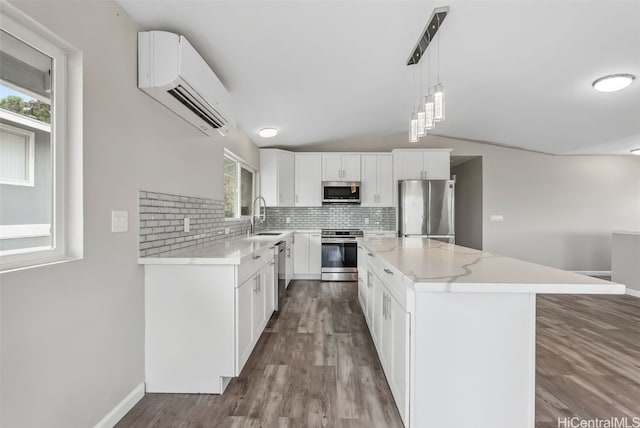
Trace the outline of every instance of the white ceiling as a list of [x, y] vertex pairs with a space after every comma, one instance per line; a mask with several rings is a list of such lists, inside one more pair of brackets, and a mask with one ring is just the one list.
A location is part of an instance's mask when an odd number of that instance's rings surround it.
[[[415, 68], [404, 65], [434, 8], [448, 4], [429, 1], [238, 1], [118, 0], [124, 9], [146, 30], [165, 30], [184, 34], [214, 69], [233, 97], [238, 126], [258, 145], [296, 146], [348, 138], [391, 134], [406, 131], [414, 101], [413, 82]], [[440, 73], [446, 96], [446, 121], [439, 124], [433, 134], [512, 146], [551, 153], [625, 153], [640, 145], [640, 1], [465, 1], [449, 1], [450, 13], [440, 31], [441, 40]], [[595, 78], [614, 73], [633, 73], [638, 79], [626, 90], [616, 93], [597, 93], [590, 85]], [[265, 126], [279, 127], [280, 135], [265, 141], [256, 132]], [[430, 46], [433, 67], [436, 62], [437, 44]]]

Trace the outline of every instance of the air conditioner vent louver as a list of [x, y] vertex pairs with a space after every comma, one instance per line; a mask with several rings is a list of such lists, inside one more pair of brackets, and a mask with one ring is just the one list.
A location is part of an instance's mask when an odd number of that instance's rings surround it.
[[231, 128], [235, 128], [235, 122], [232, 117], [230, 96], [226, 89], [209, 66], [184, 36], [162, 31], [150, 31], [138, 33], [138, 87], [173, 112], [207, 135], [212, 135], [217, 132], [224, 136], [230, 132]]
[[210, 111], [203, 106], [202, 103], [197, 100], [186, 91], [184, 89], [182, 85], [178, 85], [177, 87], [168, 91], [170, 94], [202, 119], [211, 125], [212, 127], [217, 129], [221, 127], [226, 123], [225, 119], [218, 114], [214, 111]]

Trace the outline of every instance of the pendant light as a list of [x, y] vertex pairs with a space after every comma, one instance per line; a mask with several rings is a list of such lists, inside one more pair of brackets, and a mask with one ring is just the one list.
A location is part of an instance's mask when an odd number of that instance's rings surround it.
[[425, 123], [425, 127], [428, 131], [435, 127], [435, 110], [434, 97], [431, 91], [430, 80], [430, 50], [427, 55], [427, 82], [428, 90], [427, 94], [425, 98], [425, 110], [426, 116]]
[[[417, 136], [422, 137], [426, 135], [426, 115], [425, 106], [426, 100], [424, 96], [418, 100], [417, 123]], [[422, 63], [420, 69], [420, 77], [419, 92], [422, 93]]]
[[[443, 86], [440, 80], [440, 43], [441, 35], [439, 35], [438, 38], [437, 78], [438, 83], [436, 85], [434, 91], [434, 120], [437, 122], [443, 121], [445, 117], [445, 102]], [[438, 15], [438, 28], [440, 25], [440, 20]]]
[[[430, 52], [427, 52], [429, 46], [434, 39], [437, 33], [449, 12], [449, 7], [445, 6], [434, 9], [423, 32], [415, 45], [406, 65], [411, 66], [417, 65], [425, 54], [429, 55], [427, 67], [427, 89], [426, 94], [419, 99], [418, 108], [414, 107], [410, 122], [409, 140], [412, 142], [417, 142], [419, 138], [427, 134], [427, 131], [435, 128], [437, 122], [442, 122], [445, 118], [445, 98], [443, 85], [440, 79], [440, 39], [438, 39], [437, 78], [436, 86], [430, 87]], [[422, 81], [419, 93], [423, 94]], [[415, 72], [414, 75], [414, 91], [413, 95], [415, 96]]]
[[417, 113], [414, 111], [411, 115], [410, 121], [409, 142], [414, 143], [418, 142], [418, 122]]

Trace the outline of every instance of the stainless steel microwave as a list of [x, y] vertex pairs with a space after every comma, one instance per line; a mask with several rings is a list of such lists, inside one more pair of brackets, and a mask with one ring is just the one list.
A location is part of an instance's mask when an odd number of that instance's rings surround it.
[[322, 182], [322, 189], [323, 195], [322, 204], [360, 204], [360, 182]]

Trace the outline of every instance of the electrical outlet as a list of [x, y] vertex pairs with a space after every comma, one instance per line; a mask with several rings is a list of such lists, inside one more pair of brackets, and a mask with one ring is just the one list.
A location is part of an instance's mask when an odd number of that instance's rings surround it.
[[128, 211], [112, 211], [112, 221], [111, 230], [113, 233], [117, 233], [128, 232]]
[[190, 218], [185, 217], [184, 220], [184, 232], [190, 232]]
[[291, 221], [290, 217], [286, 217], [286, 224], [290, 224]]
[[369, 218], [365, 218], [364, 221], [365, 225], [368, 225], [369, 223]]
[[225, 235], [228, 235], [230, 233], [230, 229], [229, 227], [225, 227], [224, 231]]

